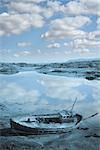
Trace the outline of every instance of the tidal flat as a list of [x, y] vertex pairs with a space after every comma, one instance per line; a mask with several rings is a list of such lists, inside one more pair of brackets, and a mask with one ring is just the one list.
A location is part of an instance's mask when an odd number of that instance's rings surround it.
[[[53, 73], [54, 74], [47, 73], [43, 74], [44, 70], [40, 71], [39, 72], [39, 68], [35, 70], [23, 68], [22, 70], [18, 68], [20, 71], [16, 72], [12, 74], [0, 74], [0, 134], [1, 132], [0, 141], [0, 149], [3, 150], [48, 150], [95, 150], [99, 150], [100, 148], [100, 90], [100, 79], [88, 80], [83, 77], [77, 77], [71, 76], [59, 75], [59, 72]], [[77, 97], [77, 101], [74, 107], [74, 111], [83, 115], [84, 118], [89, 116], [95, 113], [99, 113], [98, 115], [92, 118], [88, 119], [81, 124], [79, 128], [67, 133], [48, 135], [50, 134], [44, 135], [28, 135], [28, 136], [16, 134], [12, 134], [7, 133], [10, 126], [10, 121], [9, 123], [10, 118], [17, 116], [21, 116], [35, 114], [48, 113], [53, 113], [58, 112], [62, 110], [70, 109], [76, 97]]]

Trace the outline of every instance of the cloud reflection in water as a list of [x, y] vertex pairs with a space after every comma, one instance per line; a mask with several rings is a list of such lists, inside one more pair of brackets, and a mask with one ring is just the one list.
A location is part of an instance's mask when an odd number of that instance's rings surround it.
[[[51, 110], [49, 111], [56, 110], [60, 110], [65, 109], [71, 106], [73, 103], [76, 97], [78, 98], [77, 103], [75, 107], [76, 111], [77, 109], [81, 111], [82, 111], [82, 107], [84, 109], [88, 109], [89, 107], [89, 111], [94, 111], [92, 110], [94, 109], [98, 109], [100, 96], [100, 81], [90, 81], [80, 78], [70, 78], [59, 76], [42, 75], [35, 72], [25, 72], [10, 76], [9, 75], [3, 76], [5, 75], [0, 75], [0, 99], [1, 103], [5, 103], [8, 108], [9, 106], [9, 111], [15, 112], [19, 110], [24, 113], [26, 112], [37, 111], [41, 110], [42, 112], [45, 110]], [[90, 107], [95, 107], [92, 109], [93, 108]]]

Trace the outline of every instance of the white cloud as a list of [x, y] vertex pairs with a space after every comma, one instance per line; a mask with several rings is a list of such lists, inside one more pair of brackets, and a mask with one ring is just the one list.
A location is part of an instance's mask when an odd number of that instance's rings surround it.
[[[0, 35], [20, 34], [21, 33], [33, 27], [37, 27], [38, 28], [43, 27], [44, 23], [46, 22], [46, 18], [49, 18], [54, 15], [55, 12], [60, 12], [64, 13], [65, 18], [61, 19], [58, 19], [51, 21], [51, 30], [42, 35], [42, 37], [47, 38], [51, 38], [53, 33], [52, 33], [56, 28], [55, 35], [52, 36], [60, 36], [64, 38], [66, 36], [74, 36], [82, 34], [83, 35], [82, 31], [79, 31], [78, 29], [86, 24], [91, 22], [89, 18], [85, 16], [79, 16], [82, 14], [99, 14], [99, 9], [100, 3], [98, 0], [92, 1], [94, 0], [87, 0], [89, 1], [84, 0], [80, 0], [80, 2], [76, 1], [71, 1], [67, 3], [64, 5], [62, 4], [61, 6], [61, 2], [56, 0], [55, 1], [37, 0], [39, 1], [33, 0], [21, 0], [23, 1], [17, 0], [13, 1], [7, 0], [4, 1], [6, 7], [8, 8], [8, 12], [6, 13], [1, 13], [0, 16], [0, 23], [1, 21], [0, 30]], [[47, 4], [43, 6], [39, 4], [40, 2], [44, 2]], [[70, 15], [74, 14], [72, 15], [79, 15], [75, 17], [67, 17]], [[77, 31], [76, 31], [72, 29], [77, 29]], [[69, 31], [72, 30], [74, 31]], [[58, 26], [58, 30], [57, 28]], [[62, 31], [62, 35], [61, 33]]]
[[32, 44], [29, 42], [18, 42], [17, 45], [19, 47], [26, 48], [24, 47], [28, 47]]
[[78, 39], [74, 40], [72, 45], [74, 45], [71, 47], [76, 48], [86, 48], [86, 49], [90, 48], [94, 49], [92, 48], [99, 49], [100, 49], [100, 41], [91, 40], [83, 39]]
[[[45, 2], [47, 0], [21, 0], [21, 2], [26, 3], [36, 3]], [[3, 0], [3, 2], [7, 3], [12, 2], [14, 1], [12, 0]], [[20, 0], [13, 0], [16, 2], [20, 2]]]
[[86, 54], [90, 54], [92, 52], [88, 49], [84, 48], [76, 48], [72, 50], [74, 51], [72, 52], [79, 54], [83, 54], [81, 55]]
[[[34, 3], [38, 3], [46, 1], [47, 0], [21, 0], [23, 2], [27, 2], [30, 3], [30, 2]], [[16, 0], [16, 1], [20, 1], [20, 0]]]
[[[100, 15], [100, 0], [81, 0], [69, 1], [63, 4], [60, 0], [47, 0], [49, 1], [43, 0], [3, 0], [0, 4], [3, 4], [3, 7], [8, 8], [5, 10], [7, 11], [0, 14], [0, 33], [1, 37], [3, 35], [20, 34], [33, 28], [39, 28], [44, 27], [42, 31], [46, 31], [41, 36], [42, 38], [50, 40], [53, 39], [59, 39], [69, 41], [68, 43], [66, 42], [62, 45], [66, 47], [66, 49], [71, 48], [72, 50], [76, 49], [76, 52], [90, 52], [89, 48], [90, 49], [99, 49], [100, 47], [100, 18], [98, 18], [98, 15]], [[43, 54], [40, 50], [36, 50], [34, 54], [34, 52], [30, 52], [26, 50], [27, 51], [12, 53], [11, 55], [15, 57], [19, 57], [24, 56], [24, 58], [33, 56], [36, 52], [36, 55], [46, 55], [47, 52]], [[27, 47], [31, 45], [31, 43], [25, 42], [24, 42], [25, 41], [17, 43], [18, 48], [19, 47], [23, 47], [23, 48]], [[53, 42], [46, 47], [51, 48], [60, 48], [61, 44], [58, 43], [60, 42], [55, 43], [52, 41], [50, 42]], [[91, 28], [89, 29], [90, 25], [94, 30], [95, 26], [95, 22], [97, 26], [94, 32], [88, 32], [93, 29]], [[93, 18], [93, 15], [97, 15], [95, 16]], [[97, 16], [97, 20], [96, 22], [96, 18]], [[46, 29], [45, 27], [44, 25], [46, 25]], [[62, 40], [61, 43], [63, 42]]]
[[23, 51], [23, 53], [21, 54], [28, 56], [26, 55], [31, 55], [31, 52], [27, 51]]
[[61, 6], [60, 7], [60, 3], [56, 1], [55, 2], [49, 1], [44, 1], [48, 4], [46, 4], [47, 6], [48, 7], [44, 6], [43, 7], [37, 3], [41, 2], [43, 1], [34, 1], [36, 0], [32, 1], [21, 1], [17, 0], [17, 1], [15, 0], [14, 2], [12, 1], [9, 3], [8, 8], [10, 11], [17, 13], [27, 13], [34, 14], [38, 14], [47, 18], [51, 18], [49, 17], [53, 16], [54, 13], [59, 11]]
[[47, 8], [44, 9], [44, 16], [48, 18], [52, 16], [53, 16], [54, 13], [57, 12], [61, 11], [61, 7], [63, 6], [61, 6], [59, 1], [47, 1]]
[[[13, 1], [8, 1], [7, 4], [4, 0], [4, 6], [6, 6], [8, 10], [8, 12], [4, 12], [0, 14], [0, 35], [6, 35], [15, 34], [19, 34], [33, 27], [39, 28], [43, 27], [45, 20], [44, 22], [44, 18], [41, 13], [43, 10], [42, 11], [42, 7], [39, 6], [35, 0], [28, 1], [26, 0], [21, 1], [17, 0]], [[43, 1], [41, 0], [37, 2]]]
[[53, 43], [51, 44], [50, 44], [46, 47], [51, 48], [60, 48], [60, 43]]
[[[50, 17], [53, 16], [54, 12], [60, 11], [59, 10], [59, 8], [60, 6], [58, 2], [52, 2], [44, 0], [37, 0], [39, 1], [33, 0], [21, 0], [23, 1], [17, 0], [14, 1], [6, 0], [4, 2], [3, 0], [3, 5], [8, 8], [8, 12], [2, 13], [0, 15], [0, 33], [1, 37], [2, 35], [19, 34], [33, 27], [35, 27], [39, 28], [43, 27], [44, 23], [45, 23], [45, 19]], [[47, 6], [48, 7], [39, 5], [40, 2], [46, 2], [47, 4]]]
[[96, 53], [97, 51], [97, 54], [100, 48], [100, 31], [98, 30], [99, 31], [95, 31], [87, 33], [86, 34], [86, 35], [82, 37], [74, 39], [69, 42], [65, 42], [64, 45], [65, 46], [69, 49], [73, 50], [72, 51], [72, 52], [83, 53], [88, 53], [86, 54], [95, 52]]
[[93, 1], [95, 0], [81, 0], [79, 1], [71, 1], [65, 5], [62, 9], [62, 12], [64, 12], [66, 16], [67, 15], [79, 15], [84, 14], [85, 15], [89, 14], [100, 15], [100, 1], [98, 0]]
[[[70, 1], [67, 5], [63, 7], [62, 12], [64, 12], [66, 15], [71, 15], [69, 14], [78, 15], [85, 13], [86, 11], [83, 5], [81, 5], [83, 4], [75, 1]], [[68, 14], [66, 14], [66, 13], [67, 13]]]
[[41, 7], [36, 4], [32, 3], [25, 3], [21, 1], [19, 2], [14, 1], [16, 2], [12, 2], [8, 5], [8, 9], [13, 12], [20, 13], [32, 13], [36, 14], [41, 13], [42, 9]]
[[29, 55], [29, 57], [33, 55], [32, 52], [25, 50], [26, 51], [22, 51], [14, 53], [15, 58], [16, 57], [21, 57], [19, 58], [24, 57], [28, 57]]
[[93, 14], [100, 15], [100, 1], [98, 0], [80, 0], [81, 3], [85, 5], [86, 8], [87, 6], [87, 12]]
[[89, 6], [96, 6], [100, 5], [100, 1], [98, 0], [93, 1], [95, 0], [81, 0], [79, 1]]
[[94, 30], [96, 31], [90, 32], [87, 34], [87, 38], [90, 40], [100, 41], [100, 30]]
[[79, 29], [81, 28], [81, 27], [90, 23], [91, 23], [91, 21], [88, 17], [82, 16], [77, 16], [75, 17], [67, 17], [59, 19], [56, 19], [52, 21], [51, 22], [49, 31], [48, 31], [41, 35], [41, 37], [47, 39], [52, 38], [50, 39], [57, 38], [74, 38], [84, 36], [85, 32]]
[[38, 27], [38, 28], [43, 26], [44, 22], [43, 19], [44, 18], [39, 15], [34, 14], [30, 16], [29, 14], [14, 14], [2, 13], [0, 16], [0, 35], [7, 35], [14, 34], [18, 34], [22, 33], [22, 32], [27, 30], [32, 27]]

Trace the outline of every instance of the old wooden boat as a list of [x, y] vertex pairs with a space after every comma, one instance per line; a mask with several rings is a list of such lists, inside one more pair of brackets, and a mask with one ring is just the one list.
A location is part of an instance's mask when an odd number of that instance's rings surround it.
[[78, 127], [82, 119], [82, 115], [73, 113], [73, 111], [68, 111], [64, 110], [55, 114], [47, 114], [37, 115], [27, 116], [21, 117], [21, 116], [10, 119], [10, 124], [12, 129], [19, 130], [29, 134], [37, 134], [54, 133], [61, 133], [70, 131]]

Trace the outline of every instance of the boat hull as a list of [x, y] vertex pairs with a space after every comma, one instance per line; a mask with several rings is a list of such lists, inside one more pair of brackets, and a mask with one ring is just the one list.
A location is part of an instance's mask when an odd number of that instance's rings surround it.
[[40, 128], [33, 128], [27, 127], [17, 123], [12, 120], [10, 120], [10, 124], [12, 129], [16, 130], [16, 132], [19, 131], [23, 131], [21, 132], [26, 133], [30, 135], [46, 134], [53, 134], [60, 133], [64, 133], [72, 130], [70, 129], [68, 130], [67, 128], [67, 131], [64, 129], [54, 129]]
[[61, 126], [63, 127], [60, 126], [63, 124], [59, 123], [59, 127], [52, 128], [51, 126], [49, 129], [49, 125], [48, 123], [47, 127], [34, 127], [36, 126], [31, 127], [27, 125], [28, 123], [26, 125], [21, 123], [21, 121], [17, 122], [19, 121], [16, 121], [16, 119], [10, 119], [10, 122], [11, 128], [17, 131], [21, 131], [30, 135], [45, 134], [52, 134], [61, 133], [65, 133], [70, 131], [78, 127], [80, 122], [81, 122], [82, 118], [82, 116], [77, 114], [77, 122], [76, 123], [72, 123], [74, 124], [70, 126], [63, 126], [65, 127]]

